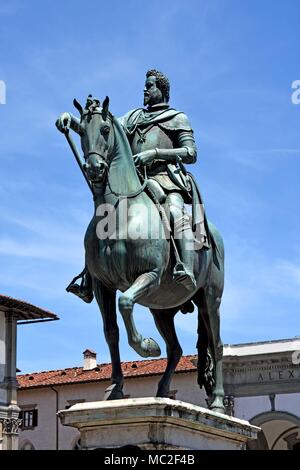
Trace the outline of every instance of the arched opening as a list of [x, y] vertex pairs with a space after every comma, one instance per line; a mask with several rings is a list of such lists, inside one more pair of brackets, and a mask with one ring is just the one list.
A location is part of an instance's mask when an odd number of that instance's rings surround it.
[[250, 420], [251, 424], [261, 427], [261, 431], [256, 441], [250, 441], [248, 445], [249, 450], [300, 450], [300, 418], [297, 416], [290, 413], [277, 411], [259, 414]]
[[249, 450], [269, 450], [268, 442], [265, 435], [263, 430], [261, 430], [258, 434], [257, 439], [255, 440], [248, 441], [248, 443], [246, 445], [246, 449]]
[[35, 450], [35, 448], [31, 441], [27, 439], [25, 440], [20, 442], [19, 446], [19, 450]]
[[74, 450], [80, 450], [82, 449], [81, 442], [81, 437], [79, 433], [73, 440], [71, 444], [71, 449]]

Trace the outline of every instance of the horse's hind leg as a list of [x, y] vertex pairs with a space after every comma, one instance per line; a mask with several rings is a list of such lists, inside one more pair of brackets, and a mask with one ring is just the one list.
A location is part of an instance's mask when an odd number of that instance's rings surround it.
[[161, 310], [157, 310], [151, 309], [157, 328], [166, 343], [167, 351], [167, 367], [159, 383], [156, 397], [168, 397], [170, 383], [177, 365], [182, 355], [182, 349], [178, 341], [177, 335], [175, 330], [174, 319], [177, 309]]
[[112, 372], [111, 379], [112, 385], [106, 390], [105, 399], [110, 400], [123, 398], [123, 376], [120, 359], [119, 348], [119, 331], [117, 323], [116, 308], [116, 293], [107, 289], [99, 280], [93, 279], [93, 285], [94, 293], [102, 315], [105, 338], [109, 347], [112, 365]]
[[119, 299], [119, 309], [124, 321], [125, 327], [127, 332], [129, 345], [140, 355], [143, 357], [155, 357], [160, 356], [161, 353], [159, 345], [151, 338], [143, 338], [141, 334], [137, 331], [133, 317], [133, 307], [135, 302], [141, 297], [159, 285], [160, 278], [157, 271], [153, 269], [153, 271], [140, 275], [135, 281], [130, 288], [121, 295]]

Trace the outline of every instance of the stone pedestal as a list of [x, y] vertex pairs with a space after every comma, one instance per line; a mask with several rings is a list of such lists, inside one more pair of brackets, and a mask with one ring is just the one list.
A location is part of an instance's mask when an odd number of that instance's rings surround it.
[[247, 440], [256, 439], [259, 428], [251, 425], [247, 422], [194, 405], [180, 401], [167, 398], [137, 398], [109, 401], [103, 401], [77, 404], [66, 410], [58, 411], [62, 424], [77, 428], [81, 434], [81, 445], [83, 449], [108, 448], [118, 448], [126, 445], [137, 446], [142, 449], [153, 450], [167, 449], [198, 450], [244, 450]]

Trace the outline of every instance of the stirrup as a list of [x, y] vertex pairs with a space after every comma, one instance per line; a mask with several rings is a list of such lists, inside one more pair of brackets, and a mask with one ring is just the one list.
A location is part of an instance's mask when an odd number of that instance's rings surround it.
[[71, 282], [66, 288], [66, 291], [72, 293], [82, 299], [83, 301], [87, 303], [91, 303], [94, 297], [92, 290], [91, 290], [86, 287], [82, 287], [79, 285], [75, 283]]
[[186, 268], [184, 264], [178, 262], [175, 267], [173, 273], [173, 280], [177, 283], [183, 285], [187, 290], [192, 291], [197, 287], [196, 282], [193, 273], [189, 272]]

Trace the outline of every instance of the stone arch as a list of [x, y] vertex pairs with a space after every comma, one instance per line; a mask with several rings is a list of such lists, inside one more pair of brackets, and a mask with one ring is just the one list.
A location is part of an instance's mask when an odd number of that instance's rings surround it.
[[247, 450], [269, 450], [269, 445], [263, 430], [262, 430], [258, 432], [256, 440], [251, 440], [247, 442], [246, 447]]
[[74, 450], [80, 450], [81, 448], [81, 437], [80, 433], [77, 433], [75, 437], [73, 439], [71, 443], [71, 449]]
[[291, 413], [287, 412], [279, 411], [271, 411], [269, 412], [264, 412], [259, 414], [255, 416], [249, 420], [251, 424], [258, 426], [262, 425], [263, 424], [268, 421], [277, 420], [286, 420], [300, 427], [300, 417]]
[[21, 440], [19, 444], [19, 450], [36, 450], [34, 446], [30, 440], [28, 439], [23, 439], [25, 440]]
[[296, 449], [298, 444], [300, 441], [300, 417], [291, 413], [280, 411], [271, 411], [258, 414], [249, 420], [251, 424], [261, 427], [262, 429], [258, 435], [258, 439], [255, 441], [250, 441], [248, 445], [249, 450], [289, 450]]

